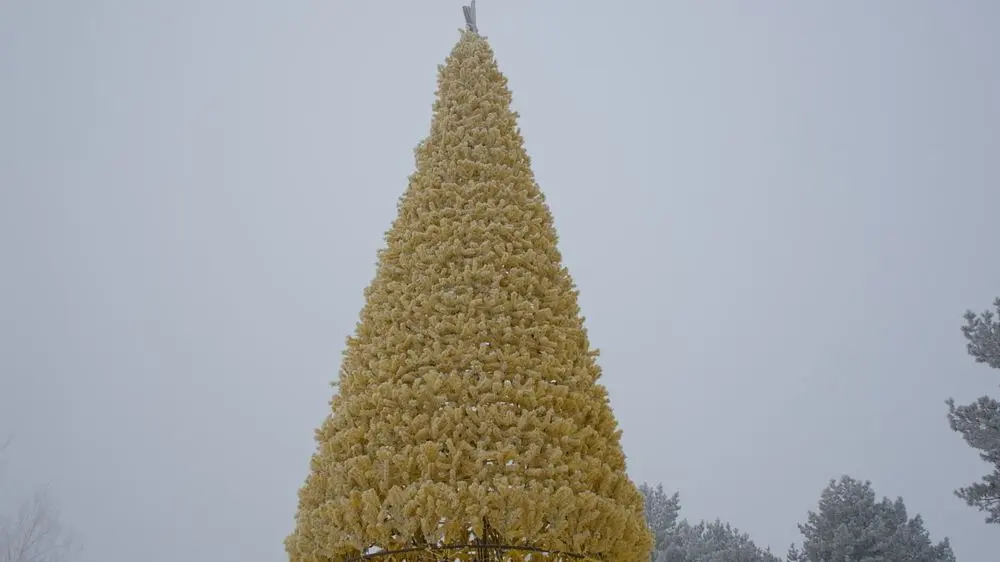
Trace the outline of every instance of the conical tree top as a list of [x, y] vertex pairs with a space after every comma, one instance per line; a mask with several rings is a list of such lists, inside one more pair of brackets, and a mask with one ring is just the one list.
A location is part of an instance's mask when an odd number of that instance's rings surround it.
[[[523, 560], [534, 549], [553, 553], [548, 560], [567, 559], [572, 555], [618, 562], [647, 562], [652, 541], [644, 521], [642, 496], [626, 475], [619, 431], [580, 314], [574, 285], [561, 260], [551, 214], [534, 179], [511, 105], [511, 95], [485, 38], [467, 29], [441, 68], [430, 135], [416, 150], [417, 164], [385, 242], [354, 337], [349, 338], [331, 414], [317, 432], [318, 445], [306, 483], [300, 491], [295, 530], [285, 542], [292, 562], [329, 562], [376, 554], [396, 560], [419, 560], [412, 550], [387, 556], [388, 551], [496, 543], [517, 549], [501, 551], [506, 560]], [[483, 559], [483, 550], [455, 548], [437, 559]]]

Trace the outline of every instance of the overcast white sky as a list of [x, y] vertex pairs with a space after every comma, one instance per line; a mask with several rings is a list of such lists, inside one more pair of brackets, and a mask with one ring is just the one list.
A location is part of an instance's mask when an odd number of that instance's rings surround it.
[[[510, 83], [536, 173], [550, 204], [621, 425], [632, 477], [681, 491], [684, 516], [726, 519], [783, 554], [827, 481], [847, 472], [922, 514], [935, 540], [948, 534], [961, 562], [995, 561], [998, 531], [951, 493], [988, 470], [946, 423], [944, 399], [996, 394], [1000, 376], [966, 357], [959, 328], [965, 308], [984, 309], [999, 295], [1000, 181], [1000, 3], [989, 0], [631, 2], [482, 0], [479, 21]], [[3, 465], [0, 507], [46, 482], [83, 546], [80, 562], [272, 561], [284, 559], [283, 544], [314, 446], [311, 433], [325, 415], [345, 338], [353, 329], [378, 249], [413, 166], [412, 149], [428, 130], [436, 73], [462, 27], [461, 1], [5, 0], [0, 8], [0, 432], [15, 437]]]

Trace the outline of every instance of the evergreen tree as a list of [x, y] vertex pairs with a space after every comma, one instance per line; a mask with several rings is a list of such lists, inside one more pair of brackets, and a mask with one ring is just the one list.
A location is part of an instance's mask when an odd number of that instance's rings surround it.
[[[981, 458], [992, 466], [992, 472], [984, 477], [982, 481], [956, 490], [956, 495], [987, 514], [986, 522], [1000, 525], [1000, 403], [987, 395], [970, 404], [956, 407], [953, 398], [947, 401], [949, 409], [948, 417], [951, 428], [960, 433], [970, 446], [980, 451]], [[962, 326], [962, 332], [967, 341], [967, 350], [977, 363], [984, 363], [993, 368], [1000, 368], [1000, 324], [993, 313], [987, 310], [978, 316], [971, 311], [965, 313], [966, 325]], [[1000, 315], [1000, 297], [993, 303]]]
[[638, 487], [644, 498], [644, 509], [646, 520], [654, 539], [653, 546], [654, 554], [665, 549], [676, 527], [680, 507], [679, 492], [668, 496], [664, 490], [662, 484], [658, 484], [655, 488], [645, 483]]
[[679, 494], [667, 495], [660, 484], [654, 488], [644, 483], [640, 488], [645, 500], [645, 511], [648, 524], [655, 539], [651, 562], [781, 562], [780, 558], [757, 546], [748, 535], [719, 520], [708, 522], [703, 521], [693, 525], [686, 520], [678, 521], [680, 507]]
[[663, 556], [659, 557], [655, 562], [782, 562], [781, 558], [772, 554], [769, 549], [762, 549], [755, 544], [748, 534], [741, 531], [717, 519], [711, 522], [702, 521], [693, 525], [684, 520], [679, 523]]
[[887, 498], [878, 501], [869, 481], [864, 483], [844, 475], [838, 482], [832, 480], [821, 496], [818, 512], [809, 511], [807, 522], [798, 526], [804, 537], [801, 551], [792, 546], [788, 556], [788, 561], [801, 562], [954, 562], [955, 558], [947, 538], [936, 545], [932, 543], [919, 515], [909, 519], [902, 498], [892, 501]]
[[[643, 498], [626, 474], [620, 434], [582, 318], [573, 281], [561, 262], [552, 216], [535, 181], [511, 105], [511, 95], [486, 40], [471, 28], [464, 32], [439, 72], [430, 135], [416, 149], [417, 167], [398, 206], [398, 215], [389, 232], [354, 335], [348, 341], [330, 414], [316, 433], [318, 446], [300, 496], [295, 529], [285, 542], [291, 562], [328, 562], [352, 556], [411, 548], [429, 550], [481, 541], [526, 547], [505, 554], [507, 560], [524, 560], [529, 547], [624, 562], [645, 562], [652, 540], [643, 518]], [[440, 559], [483, 559], [483, 554], [467, 547], [437, 555]], [[393, 560], [420, 558], [420, 554], [396, 555]]]

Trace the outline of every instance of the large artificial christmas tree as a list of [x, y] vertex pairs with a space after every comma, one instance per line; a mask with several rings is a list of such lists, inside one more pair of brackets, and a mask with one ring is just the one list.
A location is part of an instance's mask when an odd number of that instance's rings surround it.
[[469, 24], [440, 71], [430, 136], [416, 148], [417, 167], [400, 202], [398, 217], [389, 230], [355, 335], [348, 340], [331, 414], [316, 433], [318, 448], [300, 495], [295, 531], [285, 541], [291, 562], [328, 562], [364, 558], [383, 560], [543, 560], [598, 559], [613, 562], [648, 562], [652, 539], [644, 521], [642, 496], [626, 474], [620, 435], [581, 317], [574, 284], [561, 262], [552, 216], [535, 181], [511, 105], [511, 95], [490, 47], [467, 13]]

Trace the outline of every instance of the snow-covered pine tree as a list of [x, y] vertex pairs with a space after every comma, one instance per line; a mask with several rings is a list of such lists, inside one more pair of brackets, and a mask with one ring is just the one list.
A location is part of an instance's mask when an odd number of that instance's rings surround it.
[[679, 492], [668, 495], [660, 483], [654, 487], [644, 483], [638, 487], [644, 499], [644, 511], [647, 523], [653, 536], [653, 555], [660, 551], [665, 549], [676, 528], [680, 507]]
[[[417, 165], [390, 229], [354, 335], [348, 339], [331, 413], [316, 433], [318, 445], [306, 483], [300, 491], [295, 530], [285, 541], [291, 562], [331, 562], [382, 552], [382, 560], [497, 560], [496, 555], [468, 547], [440, 552], [443, 547], [480, 541], [524, 547], [502, 552], [503, 560], [524, 560], [532, 548], [621, 562], [648, 562], [652, 539], [643, 518], [643, 498], [626, 473], [619, 429], [581, 318], [574, 282], [561, 262], [552, 216], [535, 181], [511, 105], [511, 95], [485, 38], [469, 27], [440, 69], [430, 136], [416, 148]], [[385, 552], [419, 548], [392, 556]], [[569, 559], [556, 553], [546, 560]]]
[[[980, 456], [993, 470], [980, 481], [956, 490], [956, 495], [987, 514], [986, 523], [1000, 524], [1000, 401], [985, 395], [969, 405], [955, 406], [953, 398], [947, 401], [949, 409], [948, 417], [951, 428], [960, 433], [970, 446], [980, 451]], [[967, 352], [979, 363], [983, 363], [993, 368], [1000, 369], [1000, 323], [996, 320], [1000, 312], [1000, 297], [993, 302], [998, 314], [988, 310], [978, 315], [968, 310], [965, 315], [966, 324], [961, 329], [967, 341]]]
[[844, 476], [838, 481], [831, 480], [822, 493], [817, 512], [809, 511], [806, 523], [798, 525], [803, 537], [802, 549], [791, 548], [788, 555], [789, 562], [956, 562], [947, 537], [936, 545], [932, 542], [919, 514], [909, 519], [902, 497], [891, 502], [887, 497], [878, 502], [870, 483]]
[[717, 519], [713, 521], [702, 521], [694, 525], [684, 519], [678, 524], [672, 536], [671, 543], [654, 562], [783, 562], [781, 558], [771, 553], [769, 549], [758, 547], [747, 533], [743, 532], [729, 524]]
[[650, 562], [782, 562], [781, 558], [772, 554], [770, 550], [758, 547], [747, 534], [718, 519], [712, 522], [702, 521], [696, 524], [689, 523], [686, 519], [678, 521], [680, 506], [679, 492], [668, 495], [660, 483], [655, 487], [643, 483], [639, 488], [644, 497], [647, 522], [655, 539]]

